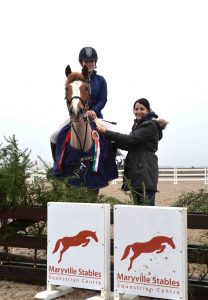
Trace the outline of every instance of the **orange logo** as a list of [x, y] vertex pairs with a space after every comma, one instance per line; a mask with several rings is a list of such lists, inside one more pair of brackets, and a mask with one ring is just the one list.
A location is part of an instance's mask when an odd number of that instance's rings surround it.
[[139, 243], [135, 243], [127, 246], [121, 259], [122, 260], [126, 259], [129, 254], [131, 248], [133, 252], [133, 256], [130, 259], [130, 264], [128, 270], [128, 271], [131, 270], [133, 262], [137, 257], [143, 253], [151, 253], [155, 251], [156, 251], [157, 255], [165, 251], [166, 245], [163, 244], [166, 243], [170, 245], [174, 250], [176, 247], [173, 241], [173, 238], [170, 238], [166, 236], [156, 236], [147, 242]]
[[76, 235], [71, 237], [64, 237], [60, 239], [57, 240], [55, 247], [52, 253], [53, 254], [57, 252], [60, 246], [61, 243], [63, 247], [61, 251], [60, 252], [60, 257], [58, 261], [59, 264], [61, 262], [63, 253], [71, 247], [76, 247], [81, 245], [82, 247], [86, 247], [89, 243], [90, 242], [90, 238], [92, 238], [97, 242], [98, 242], [98, 238], [97, 237], [96, 232], [91, 231], [87, 230], [85, 230], [80, 232]]

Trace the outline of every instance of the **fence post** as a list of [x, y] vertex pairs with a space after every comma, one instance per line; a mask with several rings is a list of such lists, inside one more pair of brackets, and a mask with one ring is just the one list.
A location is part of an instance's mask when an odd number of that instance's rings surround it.
[[[101, 295], [88, 298], [88, 300], [108, 300], [111, 298], [110, 283], [110, 204], [74, 203], [70, 203], [48, 202], [48, 235], [47, 258], [47, 290], [36, 294], [35, 298], [48, 300], [57, 298], [73, 291], [73, 288], [84, 288], [101, 291]], [[63, 249], [68, 251], [69, 247], [76, 247], [71, 251], [62, 259]], [[62, 243], [63, 248], [59, 249]], [[68, 237], [68, 232], [71, 233]], [[89, 247], [86, 246], [90, 243]]]
[[111, 299], [111, 290], [110, 286], [111, 282], [110, 275], [110, 263], [111, 265], [110, 256], [110, 228], [111, 224], [110, 219], [110, 206], [106, 206], [104, 207], [105, 221], [105, 230], [104, 234], [105, 246], [105, 252], [104, 271], [104, 288], [105, 289], [101, 290], [101, 297], [98, 299], [101, 299], [106, 300]]
[[[187, 229], [187, 208], [154, 207], [126, 205], [114, 205], [114, 300], [138, 299], [138, 296], [152, 298], [187, 300]], [[148, 256], [142, 255], [137, 261], [133, 261], [141, 254], [147, 252], [153, 256]], [[139, 235], [135, 228], [143, 228], [146, 230], [139, 230]], [[149, 219], [154, 226], [149, 226]], [[167, 249], [162, 245], [167, 243]], [[157, 234], [162, 232], [162, 236]]]
[[174, 184], [177, 184], [177, 168], [174, 168]]
[[204, 168], [204, 173], [205, 179], [204, 184], [207, 184], [207, 168]]

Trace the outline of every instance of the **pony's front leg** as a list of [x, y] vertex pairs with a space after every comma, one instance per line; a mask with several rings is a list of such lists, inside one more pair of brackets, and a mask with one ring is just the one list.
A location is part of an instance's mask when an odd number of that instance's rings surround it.
[[60, 257], [58, 263], [60, 263], [61, 262], [63, 253], [70, 247], [65, 247], [67, 248], [63, 248], [60, 252]]
[[130, 258], [130, 264], [128, 270], [128, 271], [132, 269], [132, 267], [133, 261], [141, 254], [137, 254], [133, 253], [135, 254]]
[[159, 249], [155, 252], [158, 254], [164, 251], [166, 247], [165, 245], [161, 245], [160, 249]]
[[85, 247], [89, 244], [90, 240], [91, 239], [86, 239], [86, 241], [83, 245], [82, 243], [82, 247]]

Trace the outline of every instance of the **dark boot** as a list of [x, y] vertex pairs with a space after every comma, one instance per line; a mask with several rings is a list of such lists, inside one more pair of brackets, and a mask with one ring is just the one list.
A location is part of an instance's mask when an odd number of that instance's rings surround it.
[[54, 162], [56, 161], [56, 144], [55, 144], [51, 142], [50, 141], [52, 155]]

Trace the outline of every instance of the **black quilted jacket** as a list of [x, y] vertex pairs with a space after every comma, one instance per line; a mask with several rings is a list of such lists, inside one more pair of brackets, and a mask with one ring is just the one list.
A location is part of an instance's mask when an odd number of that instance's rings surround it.
[[158, 143], [161, 138], [162, 140], [162, 130], [166, 127], [167, 123], [165, 120], [159, 120], [153, 119], [158, 116], [151, 112], [150, 114], [143, 118], [139, 122], [135, 121], [132, 131], [129, 135], [111, 131], [106, 130], [105, 135], [107, 139], [117, 142], [117, 147], [123, 150], [127, 150], [128, 152], [125, 161], [124, 176], [124, 180], [123, 189], [128, 191], [128, 187], [127, 180], [131, 184], [134, 189], [138, 190], [143, 191], [144, 188], [149, 191], [157, 191], [158, 175], [158, 159], [155, 153], [158, 148]]

